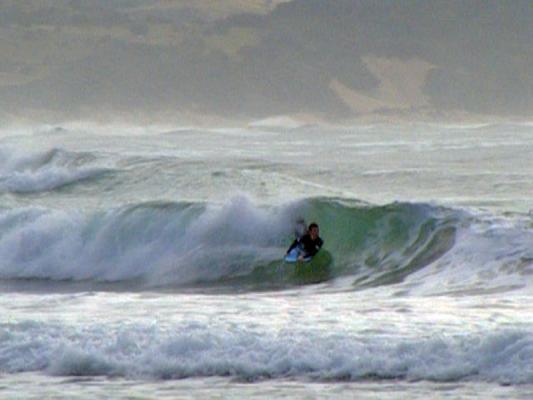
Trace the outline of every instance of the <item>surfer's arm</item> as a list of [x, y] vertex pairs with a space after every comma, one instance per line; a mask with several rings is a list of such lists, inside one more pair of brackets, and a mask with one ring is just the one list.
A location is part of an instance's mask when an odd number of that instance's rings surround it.
[[292, 249], [293, 249], [298, 246], [299, 242], [298, 239], [295, 239], [293, 243], [291, 245], [286, 252], [287, 255]]

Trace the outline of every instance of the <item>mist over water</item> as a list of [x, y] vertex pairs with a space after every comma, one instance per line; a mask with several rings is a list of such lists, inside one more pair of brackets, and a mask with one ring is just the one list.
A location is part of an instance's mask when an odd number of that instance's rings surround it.
[[[0, 7], [0, 398], [153, 399], [197, 398], [392, 399], [404, 398], [533, 399], [533, 128], [532, 31], [533, 9], [529, 0], [498, 1], [250, 0], [183, 1], [135, 0], [3, 0]], [[319, 224], [324, 246], [310, 262], [291, 264], [283, 260], [300, 219]]]
[[[208, 282], [217, 285], [229, 279], [249, 277], [247, 283], [260, 288], [264, 276], [254, 283], [253, 272], [277, 260], [291, 241], [295, 220], [319, 221], [328, 251], [333, 253], [332, 277], [350, 277], [355, 288], [403, 283], [421, 274], [431, 277], [419, 285], [439, 293], [448, 290], [470, 290], [528, 288], [527, 274], [531, 266], [530, 200], [527, 195], [532, 181], [530, 125], [497, 125], [457, 126], [416, 124], [395, 126], [373, 125], [345, 128], [290, 127], [213, 130], [185, 129], [129, 135], [128, 128], [109, 127], [93, 133], [74, 127], [4, 131], [0, 151], [0, 187], [2, 196], [0, 250], [3, 259], [0, 272], [3, 279], [130, 283], [135, 290], [156, 287], [181, 287]], [[443, 275], [451, 280], [450, 288], [442, 282]]]
[[[483, 391], [507, 387], [518, 398], [527, 398], [533, 382], [531, 289], [533, 236], [529, 194], [533, 179], [531, 126], [524, 124], [458, 126], [426, 124], [331, 127], [279, 125], [235, 129], [137, 129], [72, 125], [3, 130], [0, 145], [0, 305], [3, 317], [0, 327], [0, 368], [9, 387], [15, 387], [20, 374], [29, 374], [59, 390], [68, 388], [57, 377], [82, 377], [105, 391], [117, 377], [135, 383], [142, 394], [150, 381], [162, 388], [169, 379], [203, 379], [208, 398], [218, 390], [212, 379], [230, 379], [228, 391], [243, 382], [271, 382], [275, 396], [296, 392], [279, 386], [283, 382], [313, 382], [338, 391], [343, 383], [357, 392], [370, 382], [402, 381], [402, 395], [415, 390], [428, 395], [440, 384], [462, 396], [477, 386]], [[329, 275], [319, 283], [302, 281], [281, 258], [293, 238], [294, 224], [300, 218], [320, 224]], [[68, 389], [84, 397], [85, 387]], [[29, 393], [37, 393], [37, 385], [29, 385]], [[399, 392], [386, 393], [393, 399]]]

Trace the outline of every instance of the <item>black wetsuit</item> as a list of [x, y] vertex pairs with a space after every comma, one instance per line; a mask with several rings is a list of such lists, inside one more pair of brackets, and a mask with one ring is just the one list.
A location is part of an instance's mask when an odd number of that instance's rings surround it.
[[287, 254], [296, 247], [300, 247], [304, 252], [306, 257], [312, 257], [319, 251], [323, 244], [323, 240], [318, 236], [314, 241], [309, 234], [306, 234], [300, 238], [295, 240], [291, 245], [287, 251]]

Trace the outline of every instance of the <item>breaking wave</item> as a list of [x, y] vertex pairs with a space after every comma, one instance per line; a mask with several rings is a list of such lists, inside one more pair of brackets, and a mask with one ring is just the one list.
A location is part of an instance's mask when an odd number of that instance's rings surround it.
[[276, 269], [291, 241], [295, 221], [300, 217], [319, 222], [327, 251], [332, 255], [330, 278], [340, 280], [357, 289], [402, 283], [408, 290], [431, 294], [453, 291], [471, 292], [493, 290], [510, 290], [528, 287], [533, 275], [533, 231], [528, 217], [519, 218], [478, 215], [471, 212], [422, 203], [396, 203], [380, 206], [346, 200], [322, 198], [306, 199], [275, 207], [258, 207], [245, 197], [238, 197], [223, 205], [190, 202], [142, 203], [93, 212], [36, 208], [6, 208], [0, 210], [0, 279], [5, 281], [78, 282], [119, 284], [130, 288], [187, 287], [208, 284], [212, 286], [241, 285], [251, 288], [284, 286], [273, 276], [255, 274], [260, 269]]
[[98, 376], [138, 378], [173, 379], [216, 376], [230, 377], [245, 381], [284, 378], [320, 381], [349, 381], [385, 379], [426, 380], [440, 382], [450, 382], [466, 380], [510, 384], [533, 384], [533, 370], [530, 360], [533, 355], [533, 338], [531, 333], [523, 330], [499, 330], [491, 332], [430, 337], [372, 336], [343, 333], [329, 334], [312, 330], [295, 330], [268, 334], [245, 325], [224, 328], [195, 323], [167, 326], [137, 324], [117, 325], [94, 324], [82, 330], [58, 323], [22, 322], [3, 325], [0, 337], [0, 372], [7, 373], [38, 371], [60, 376]]
[[106, 173], [108, 169], [94, 166], [94, 156], [87, 153], [78, 153], [70, 152], [60, 149], [53, 149], [41, 152], [23, 153], [12, 148], [0, 148], [0, 192], [23, 193], [33, 193], [54, 190], [79, 182], [99, 177]]

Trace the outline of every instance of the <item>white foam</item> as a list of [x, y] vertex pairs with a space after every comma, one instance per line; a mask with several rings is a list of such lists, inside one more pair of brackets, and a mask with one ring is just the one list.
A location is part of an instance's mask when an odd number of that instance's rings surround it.
[[529, 290], [533, 268], [533, 232], [527, 221], [522, 221], [515, 217], [511, 219], [489, 215], [485, 216], [478, 215], [474, 221], [467, 225], [460, 226], [456, 234], [453, 247], [444, 255], [420, 271], [409, 276], [406, 280], [408, 284], [416, 284], [411, 293], [422, 294], [452, 292], [474, 293], [480, 291], [519, 289]]
[[450, 381], [472, 380], [514, 384], [533, 383], [533, 336], [530, 332], [515, 330], [422, 338], [394, 336], [361, 336], [342, 333], [331, 334], [314, 329], [267, 333], [247, 326], [219, 328], [199, 323], [184, 323], [180, 325], [159, 327], [152, 325], [133, 324], [80, 326], [76, 328], [66, 325], [33, 322], [3, 325], [0, 337], [0, 371], [6, 373], [42, 371], [61, 376], [89, 376], [98, 375], [171, 379], [206, 376], [227, 376], [245, 380], [288, 378], [324, 380], [399, 379], [413, 380]]
[[187, 205], [178, 203], [135, 205], [89, 214], [68, 210], [57, 210], [38, 208], [24, 208], [0, 211], [0, 277], [6, 279], [21, 278], [30, 279], [117, 281], [143, 279], [150, 285], [177, 284], [200, 280], [209, 281], [225, 275], [237, 275], [249, 272], [259, 260], [270, 261], [279, 257], [290, 233], [296, 210], [296, 204], [274, 209], [262, 209], [255, 206], [246, 198], [238, 197], [221, 206], [212, 205], [205, 207], [198, 204]]
[[303, 127], [307, 125], [306, 123], [297, 120], [289, 116], [283, 115], [278, 116], [274, 116], [260, 120], [255, 121], [250, 123], [249, 126], [251, 128], [264, 128], [291, 129], [295, 129]]
[[91, 165], [91, 160], [82, 160], [83, 156], [57, 149], [31, 153], [23, 152], [10, 148], [0, 148], [0, 191], [22, 193], [46, 191], [58, 188], [76, 182], [99, 176], [109, 169]]

